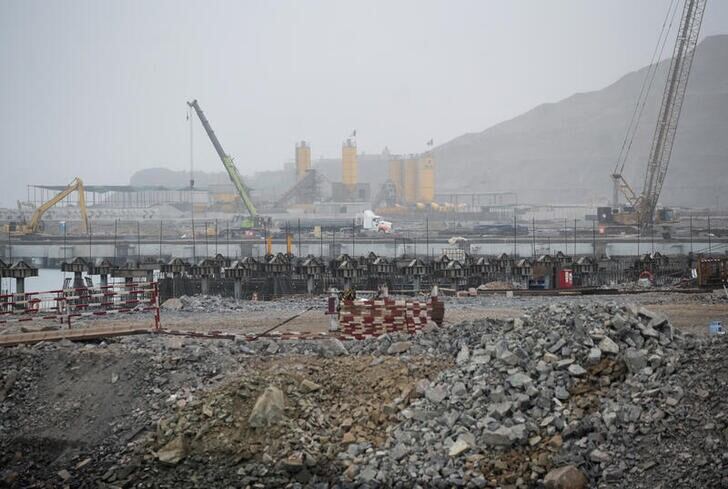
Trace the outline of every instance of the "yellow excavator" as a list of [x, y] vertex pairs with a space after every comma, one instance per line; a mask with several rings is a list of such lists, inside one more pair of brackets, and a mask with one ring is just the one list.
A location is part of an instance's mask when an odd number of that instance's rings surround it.
[[41, 230], [42, 225], [41, 220], [43, 216], [48, 210], [61, 201], [73, 192], [77, 191], [79, 196], [78, 201], [83, 227], [84, 233], [88, 233], [89, 228], [84, 189], [82, 180], [77, 177], [65, 189], [38, 207], [32, 215], [29, 223], [17, 223], [13, 222], [5, 225], [5, 231], [14, 235], [29, 235], [37, 233]]

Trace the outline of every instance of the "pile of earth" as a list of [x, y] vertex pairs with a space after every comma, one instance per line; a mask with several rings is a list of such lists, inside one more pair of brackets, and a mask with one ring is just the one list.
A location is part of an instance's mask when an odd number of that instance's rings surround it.
[[728, 483], [728, 412], [722, 404], [728, 393], [725, 337], [700, 338], [675, 330], [667, 319], [642, 307], [593, 300], [558, 302], [528, 309], [524, 316], [508, 320], [481, 319], [442, 328], [430, 326], [417, 335], [394, 334], [361, 341], [224, 341], [150, 335], [92, 344], [44, 344], [0, 350], [0, 480], [12, 487], [389, 487], [540, 487], [555, 488], [612, 487], [726, 487]]

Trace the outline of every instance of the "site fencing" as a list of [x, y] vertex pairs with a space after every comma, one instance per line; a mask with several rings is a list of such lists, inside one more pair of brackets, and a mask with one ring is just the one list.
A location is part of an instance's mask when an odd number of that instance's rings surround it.
[[71, 328], [72, 322], [82, 318], [98, 319], [126, 314], [143, 313], [152, 315], [152, 327], [158, 331], [161, 326], [159, 303], [159, 290], [157, 282], [140, 282], [104, 286], [75, 288], [38, 292], [19, 293], [0, 295], [0, 324], [44, 320], [57, 322]]

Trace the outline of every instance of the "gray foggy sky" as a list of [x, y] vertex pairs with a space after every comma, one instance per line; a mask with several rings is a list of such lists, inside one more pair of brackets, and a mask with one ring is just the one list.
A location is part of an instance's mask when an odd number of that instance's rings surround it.
[[[279, 168], [293, 155], [294, 142], [302, 138], [311, 141], [313, 157], [339, 155], [341, 141], [356, 127], [360, 152], [380, 152], [386, 145], [394, 152], [420, 152], [431, 136], [439, 144], [467, 132], [477, 132], [544, 102], [554, 102], [574, 93], [599, 89], [649, 62], [667, 6], [667, 0], [553, 1], [270, 1], [0, 1], [0, 99], [4, 116], [0, 133], [0, 206], [15, 206], [15, 200], [26, 196], [25, 184], [63, 184], [80, 175], [87, 184], [124, 184], [134, 171], [156, 165], [180, 170], [189, 167], [189, 139], [185, 100], [198, 98], [226, 150], [233, 156], [242, 173]], [[701, 37], [728, 32], [728, 2], [710, 1], [705, 16]], [[221, 166], [199, 123], [195, 120], [195, 168], [220, 172]]]

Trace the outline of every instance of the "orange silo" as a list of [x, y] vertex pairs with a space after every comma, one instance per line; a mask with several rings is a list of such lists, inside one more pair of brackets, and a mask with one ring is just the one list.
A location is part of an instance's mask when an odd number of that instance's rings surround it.
[[311, 168], [311, 151], [310, 146], [304, 141], [296, 144], [295, 155], [295, 161], [297, 180], [302, 179]]
[[419, 160], [418, 167], [417, 202], [428, 204], [432, 203], [434, 200], [435, 186], [434, 163], [431, 153], [425, 153]]
[[418, 186], [418, 173], [419, 159], [415, 157], [411, 157], [404, 160], [403, 193], [404, 201], [411, 204], [416, 202], [418, 194], [417, 190]]
[[357, 151], [356, 142], [349, 138], [345, 142], [342, 146], [342, 183], [352, 192], [354, 191], [358, 182], [358, 172]]

